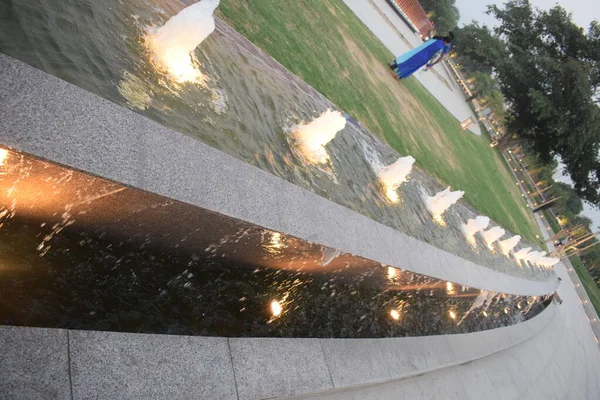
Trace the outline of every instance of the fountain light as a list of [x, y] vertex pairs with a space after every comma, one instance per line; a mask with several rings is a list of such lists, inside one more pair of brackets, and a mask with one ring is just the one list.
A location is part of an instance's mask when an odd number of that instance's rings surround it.
[[148, 38], [153, 55], [153, 60], [161, 69], [165, 70], [172, 79], [179, 83], [201, 81], [202, 75], [193, 61], [192, 51], [215, 30], [215, 24], [213, 14], [218, 5], [220, 0], [202, 0], [185, 8], [176, 15], [170, 18], [163, 26], [159, 28]]
[[271, 245], [272, 247], [279, 248], [283, 246], [283, 245], [281, 242], [281, 233], [277, 232], [273, 232], [271, 236]]
[[446, 282], [446, 291], [448, 295], [454, 295], [456, 294], [456, 290], [455, 285], [451, 282]]
[[452, 310], [450, 310], [448, 314], [451, 319], [455, 320], [457, 316], [456, 313]]
[[390, 316], [393, 320], [398, 321], [400, 318], [400, 314], [398, 310], [394, 309], [393, 308], [390, 312]]
[[482, 313], [485, 317], [488, 317], [488, 313], [484, 310]]
[[329, 160], [329, 156], [326, 151], [325, 145], [331, 141], [336, 135], [340, 131], [345, 128], [346, 120], [340, 111], [327, 110], [322, 114], [309, 123], [297, 126], [295, 130], [294, 135], [297, 141], [302, 154], [309, 163], [325, 163]]
[[8, 158], [9, 152], [7, 149], [1, 148], [0, 149], [0, 166], [3, 166], [7, 158]]
[[408, 156], [406, 157], [402, 157], [392, 164], [385, 167], [378, 173], [378, 178], [384, 188], [386, 196], [393, 204], [399, 201], [397, 190], [401, 185], [407, 181], [415, 160], [412, 156]]
[[393, 267], [388, 266], [387, 269], [387, 277], [389, 281], [393, 281], [396, 278], [397, 274], [397, 269]]
[[273, 300], [270, 305], [272, 315], [274, 316], [272, 317], [279, 317], [281, 314], [283, 310], [282, 306], [279, 301], [275, 300]]

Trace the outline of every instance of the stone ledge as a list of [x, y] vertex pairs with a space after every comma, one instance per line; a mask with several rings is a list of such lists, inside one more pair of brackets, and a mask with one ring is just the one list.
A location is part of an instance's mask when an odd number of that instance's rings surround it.
[[307, 395], [311, 393], [326, 393], [395, 381], [467, 363], [499, 352], [523, 342], [539, 333], [553, 320], [558, 307], [552, 303], [545, 311], [530, 320], [513, 326], [468, 334], [405, 338], [373, 339], [304, 339], [200, 337], [54, 329], [0, 326], [0, 348], [4, 352], [0, 362], [0, 390], [10, 399], [40, 398], [107, 399], [162, 399], [166, 398], [215, 399], [255, 399]]
[[144, 117], [0, 53], [0, 143], [44, 159], [130, 186], [210, 210], [258, 225], [389, 265], [471, 287], [497, 292], [520, 295], [540, 295], [554, 292], [559, 284], [555, 279], [544, 282], [532, 281], [507, 275], [475, 264], [383, 225], [208, 146], [199, 141], [169, 129]]

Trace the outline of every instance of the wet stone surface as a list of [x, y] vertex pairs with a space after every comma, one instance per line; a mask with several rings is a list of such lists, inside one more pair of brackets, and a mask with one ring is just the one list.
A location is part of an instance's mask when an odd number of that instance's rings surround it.
[[[445, 187], [421, 170], [414, 170], [408, 182], [399, 188], [400, 203], [393, 204], [388, 201], [377, 179], [377, 168], [392, 163], [400, 156], [359, 124], [350, 122], [326, 147], [331, 161], [320, 167], [308, 164], [298, 156], [290, 133], [298, 123], [309, 121], [336, 106], [224, 23], [216, 20], [216, 31], [201, 44], [194, 53], [196, 66], [203, 73], [203, 82], [179, 84], [171, 81], [150, 60], [147, 38], [152, 29], [163, 24], [182, 7], [182, 2], [149, 0], [95, 2], [90, 0], [61, 0], [43, 4], [32, 0], [6, 0], [7, 13], [0, 16], [0, 51], [139, 113], [168, 127], [198, 139], [209, 145], [388, 226], [480, 265], [508, 274], [533, 280], [547, 281], [552, 273], [532, 266], [519, 266], [511, 259], [488, 249], [479, 237], [473, 247], [467, 243], [461, 231], [462, 224], [477, 215], [460, 201], [444, 214], [445, 226], [437, 224], [424, 206], [423, 193], [431, 196]], [[520, 244], [515, 250], [528, 245]]]
[[517, 323], [537, 315], [549, 303], [542, 298], [513, 296], [482, 291], [387, 266], [178, 202], [74, 171], [10, 151], [3, 161], [0, 188], [0, 292], [0, 324], [98, 330], [217, 336], [325, 337], [360, 338], [426, 335], [479, 331]]

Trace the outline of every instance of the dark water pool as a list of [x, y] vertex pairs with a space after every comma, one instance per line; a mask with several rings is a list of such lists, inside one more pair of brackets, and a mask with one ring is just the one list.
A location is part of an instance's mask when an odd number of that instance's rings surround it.
[[541, 299], [490, 293], [394, 268], [242, 222], [225, 216], [74, 171], [10, 151], [0, 169], [0, 324], [119, 331], [201, 335], [299, 337], [389, 337], [471, 332], [514, 324], [537, 315], [548, 304]]

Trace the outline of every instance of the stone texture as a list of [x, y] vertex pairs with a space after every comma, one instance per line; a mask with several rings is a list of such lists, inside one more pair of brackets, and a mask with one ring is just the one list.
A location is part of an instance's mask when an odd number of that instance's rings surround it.
[[139, 334], [89, 331], [70, 331], [71, 370], [74, 399], [145, 399], [182, 399], [231, 400], [236, 399], [236, 389], [227, 339], [221, 338]]
[[257, 399], [288, 396], [324, 390], [334, 388], [319, 339], [288, 339], [266, 338], [229, 338], [239, 398], [241, 400]]
[[69, 376], [68, 351], [67, 346], [67, 330], [0, 326], [0, 399], [22, 400], [37, 399], [71, 399]]
[[331, 376], [335, 387], [344, 387], [382, 381], [389, 380], [391, 376], [382, 354], [378, 339], [322, 339], [321, 341]]
[[[359, 256], [402, 268], [409, 266], [412, 271], [479, 288], [500, 292], [526, 295], [545, 294], [555, 291], [557, 281], [535, 282], [513, 277], [479, 266], [387, 227], [208, 146], [195, 139], [171, 130], [142, 116], [8, 57], [0, 54], [0, 143], [45, 159], [144, 190], [210, 210]], [[172, 154], [177, 154], [177, 162], [173, 162]]]

